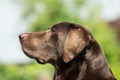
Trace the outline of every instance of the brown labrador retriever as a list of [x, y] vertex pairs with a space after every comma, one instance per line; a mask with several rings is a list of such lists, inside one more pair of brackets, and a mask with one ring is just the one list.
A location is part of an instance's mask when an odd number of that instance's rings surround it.
[[32, 58], [37, 60], [40, 64], [49, 63], [50, 63], [55, 67], [55, 71], [54, 80], [116, 80], [112, 72], [104, 55], [104, 53], [100, 46], [99, 45], [93, 37], [91, 33], [86, 29], [80, 25], [66, 22], [64, 22], [54, 25], [47, 30], [48, 31], [40, 32], [26, 33], [19, 35], [20, 40], [23, 52], [28, 56]]

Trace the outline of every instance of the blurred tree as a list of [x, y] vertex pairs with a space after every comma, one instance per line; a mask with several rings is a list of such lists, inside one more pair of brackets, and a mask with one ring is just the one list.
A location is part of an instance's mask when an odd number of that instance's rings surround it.
[[[70, 4], [69, 1], [65, 0], [19, 0], [19, 4], [20, 2], [24, 11], [23, 12], [23, 19], [24, 19], [30, 23], [30, 31], [39, 31], [45, 29], [51, 25], [52, 24], [57, 23], [61, 21], [76, 21], [80, 20], [77, 18], [79, 17], [75, 15], [75, 12], [76, 14], [79, 8], [77, 8], [78, 6], [81, 7], [78, 5], [82, 5], [85, 1], [86, 0], [70, 0]], [[72, 12], [74, 14], [71, 14], [71, 12], [69, 8], [69, 7], [75, 10], [76, 11]], [[68, 3], [72, 6], [70, 6], [65, 3]]]

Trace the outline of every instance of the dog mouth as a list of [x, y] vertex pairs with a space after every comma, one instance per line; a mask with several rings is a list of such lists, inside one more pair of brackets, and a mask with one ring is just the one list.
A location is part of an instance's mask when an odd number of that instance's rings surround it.
[[37, 62], [41, 64], [45, 64], [46, 62], [46, 60], [41, 58], [39, 58], [35, 56], [31, 55], [27, 52], [23, 50], [24, 53], [26, 53], [24, 54], [30, 58], [35, 59], [36, 59]]
[[45, 64], [46, 62], [46, 60], [41, 58], [38, 58], [37, 56], [29, 54], [30, 53], [24, 50], [22, 51], [26, 54], [25, 55], [29, 57], [29, 58], [36, 59], [37, 62], [41, 64]]
[[23, 42], [21, 42], [21, 46], [22, 50], [26, 56], [28, 56], [30, 58], [35, 59], [38, 63], [43, 64], [44, 64], [48, 61], [46, 59], [40, 58], [36, 53], [35, 55], [36, 51], [36, 50], [33, 49], [35, 48], [32, 48], [27, 44]]

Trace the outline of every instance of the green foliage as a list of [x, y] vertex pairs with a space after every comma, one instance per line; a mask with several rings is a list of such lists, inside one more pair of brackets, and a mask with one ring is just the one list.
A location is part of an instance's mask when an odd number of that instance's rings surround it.
[[120, 65], [120, 64], [116, 64], [118, 65], [111, 65], [111, 66], [113, 73], [115, 76], [117, 80], [120, 80], [120, 67], [119, 69]]
[[[78, 22], [78, 16], [76, 16], [76, 14], [79, 8], [77, 9], [75, 5], [81, 5], [87, 0], [79, 0], [73, 1], [75, 0], [69, 0], [73, 3], [72, 4], [71, 3], [72, 7], [70, 5], [66, 5], [68, 4], [64, 2], [67, 0], [51, 0], [53, 1], [49, 0], [32, 0], [34, 1], [26, 0], [19, 0], [19, 4], [20, 2], [21, 4], [22, 5], [24, 9], [23, 10], [23, 19], [24, 19], [28, 22], [30, 27], [29, 30], [32, 31], [39, 31], [47, 29], [47, 28], [53, 24], [63, 21]], [[73, 10], [72, 11], [72, 12], [71, 12], [69, 8], [71, 7]], [[75, 8], [74, 15], [70, 13], [74, 12], [73, 11]]]
[[52, 80], [53, 75], [54, 71], [53, 65], [52, 67], [50, 64], [42, 65], [34, 63], [30, 63], [32, 64], [20, 65], [0, 65], [0, 80], [36, 80], [40, 77], [41, 77], [43, 76], [39, 76], [46, 73], [50, 73], [49, 74], [43, 77], [46, 77], [50, 75], [51, 76], [52, 76], [50, 80]]

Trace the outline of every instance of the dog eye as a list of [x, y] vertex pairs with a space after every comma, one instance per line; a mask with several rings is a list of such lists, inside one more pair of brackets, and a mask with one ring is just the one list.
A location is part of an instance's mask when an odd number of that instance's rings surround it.
[[51, 32], [56, 32], [56, 29], [55, 28], [51, 28]]

